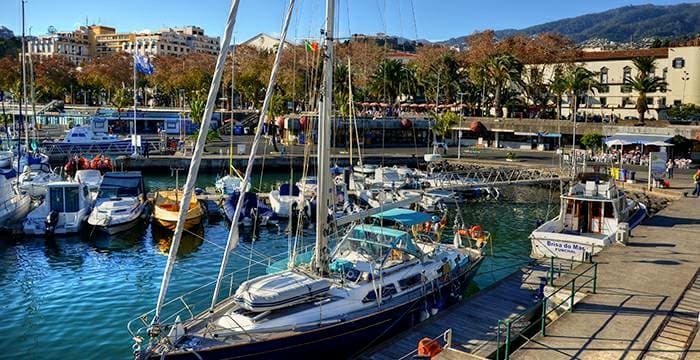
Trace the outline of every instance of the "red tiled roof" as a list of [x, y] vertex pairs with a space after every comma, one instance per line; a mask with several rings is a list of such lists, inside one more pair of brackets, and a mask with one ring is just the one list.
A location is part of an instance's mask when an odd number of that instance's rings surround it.
[[577, 62], [586, 61], [615, 60], [622, 60], [642, 56], [650, 56], [658, 58], [668, 58], [668, 48], [650, 48], [648, 49], [620, 50], [614, 51], [579, 51], [573, 55], [572, 60]]

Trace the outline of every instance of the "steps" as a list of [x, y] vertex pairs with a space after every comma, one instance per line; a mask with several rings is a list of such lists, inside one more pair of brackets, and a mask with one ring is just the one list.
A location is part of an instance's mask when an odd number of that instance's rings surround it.
[[679, 299], [677, 303], [662, 324], [659, 330], [644, 353], [642, 359], [667, 360], [679, 360], [684, 359], [690, 345], [697, 334], [700, 308], [700, 282], [699, 271], [695, 275], [684, 292]]

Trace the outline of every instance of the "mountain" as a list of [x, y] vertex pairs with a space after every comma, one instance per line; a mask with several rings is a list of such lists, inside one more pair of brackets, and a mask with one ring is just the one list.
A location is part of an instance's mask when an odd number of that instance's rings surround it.
[[[563, 34], [578, 43], [594, 39], [605, 39], [617, 42], [632, 42], [647, 38], [675, 38], [694, 35], [700, 33], [700, 3], [684, 3], [666, 6], [650, 5], [626, 6], [602, 12], [554, 21], [521, 29], [507, 29], [496, 31], [497, 38], [504, 38], [515, 34], [532, 35], [549, 32]], [[447, 40], [441, 43], [448, 45], [462, 45], [467, 35]]]

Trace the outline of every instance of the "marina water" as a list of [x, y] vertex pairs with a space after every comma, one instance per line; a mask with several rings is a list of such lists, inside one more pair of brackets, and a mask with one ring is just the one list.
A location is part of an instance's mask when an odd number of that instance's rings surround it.
[[[171, 234], [149, 224], [111, 237], [101, 233], [86, 231], [79, 236], [61, 237], [51, 240], [40, 238], [9, 238], [5, 234], [0, 242], [0, 291], [4, 298], [0, 307], [4, 321], [0, 323], [0, 346], [3, 350], [3, 358], [69, 359], [74, 358], [131, 358], [131, 339], [126, 327], [128, 321], [153, 308], [159, 288]], [[493, 235], [492, 248], [470, 291], [488, 286], [526, 263], [530, 250], [529, 234], [535, 227], [537, 221], [554, 216], [558, 211], [558, 189], [531, 187], [509, 187], [501, 189], [500, 200], [476, 200], [463, 203], [460, 210], [467, 225], [479, 224]], [[212, 281], [216, 276], [229, 229], [228, 223], [221, 219], [207, 221], [202, 227], [183, 237], [169, 292], [169, 299]], [[246, 268], [251, 251], [268, 256], [286, 254], [288, 237], [282, 224], [280, 228], [264, 228], [255, 243], [245, 242], [237, 248], [230, 264], [230, 270]], [[146, 185], [149, 191], [174, 186], [175, 176], [163, 175], [146, 175]], [[268, 191], [276, 182], [285, 181], [289, 175], [269, 173], [262, 177], [262, 191]], [[241, 272], [235, 277], [236, 283], [265, 271], [265, 263], [252, 268], [251, 273]], [[211, 186], [216, 176], [204, 174], [197, 180], [200, 187]], [[202, 303], [208, 302], [211, 291], [204, 291], [201, 296]], [[259, 177], [253, 183], [256, 188], [260, 183]], [[221, 293], [228, 293], [228, 283]], [[314, 234], [308, 233], [309, 244]]]

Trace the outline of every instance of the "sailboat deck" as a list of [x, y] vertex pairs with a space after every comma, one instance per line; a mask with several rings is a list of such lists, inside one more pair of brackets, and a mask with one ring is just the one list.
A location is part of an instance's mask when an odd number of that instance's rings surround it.
[[[483, 357], [487, 357], [497, 350], [497, 329], [499, 321], [517, 316], [535, 305], [533, 296], [535, 289], [540, 285], [540, 278], [546, 276], [546, 267], [536, 265], [529, 267], [523, 268], [498, 282], [475, 296], [451, 307], [416, 326], [372, 348], [359, 357], [363, 359], [385, 360], [394, 359], [399, 359], [415, 351], [421, 338], [437, 338], [448, 329], [452, 329], [452, 347], [459, 350]], [[517, 334], [518, 329], [514, 328], [512, 334]]]

